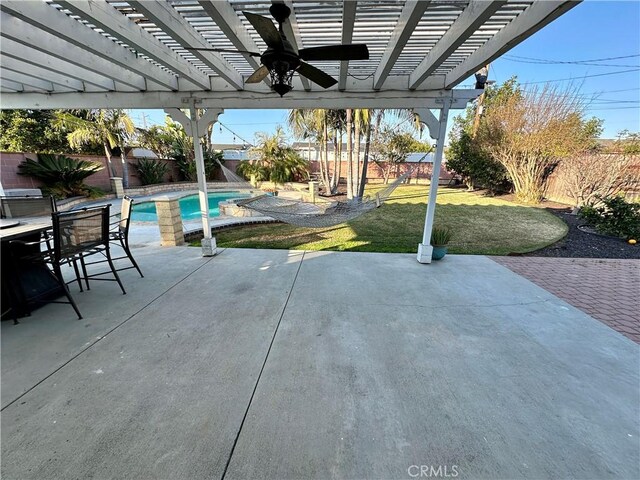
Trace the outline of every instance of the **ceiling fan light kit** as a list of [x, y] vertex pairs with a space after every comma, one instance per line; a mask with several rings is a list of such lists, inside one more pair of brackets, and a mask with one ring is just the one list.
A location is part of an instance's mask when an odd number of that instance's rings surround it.
[[289, 7], [283, 3], [273, 3], [269, 10], [280, 27], [276, 28], [272, 21], [266, 17], [249, 12], [242, 12], [266, 44], [268, 49], [261, 54], [255, 52], [239, 51], [217, 48], [187, 48], [187, 50], [197, 50], [241, 53], [253, 56], [260, 56], [263, 67], [258, 68], [244, 83], [258, 83], [262, 81], [269, 75], [271, 82], [271, 89], [282, 97], [293, 89], [292, 82], [293, 74], [296, 72], [325, 89], [337, 84], [337, 80], [321, 70], [302, 60], [336, 61], [366, 60], [370, 57], [367, 46], [362, 44], [350, 45], [332, 45], [308, 48], [304, 48], [297, 51], [287, 39], [283, 30], [283, 24], [289, 18], [291, 11]]

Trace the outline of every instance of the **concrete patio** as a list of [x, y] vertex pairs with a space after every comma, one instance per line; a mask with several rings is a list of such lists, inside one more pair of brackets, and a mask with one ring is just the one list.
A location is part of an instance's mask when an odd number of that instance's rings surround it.
[[422, 471], [458, 472], [458, 478], [638, 478], [640, 474], [640, 349], [634, 342], [487, 257], [453, 256], [427, 266], [416, 263], [415, 255], [227, 249], [214, 258], [201, 258], [199, 248], [146, 246], [133, 251], [146, 276], [141, 280], [131, 269], [122, 275], [128, 294], [122, 297], [114, 283], [95, 283], [90, 292], [72, 291], [86, 319], [77, 321], [69, 305], [48, 305], [16, 325], [2, 323], [2, 478], [413, 478]]

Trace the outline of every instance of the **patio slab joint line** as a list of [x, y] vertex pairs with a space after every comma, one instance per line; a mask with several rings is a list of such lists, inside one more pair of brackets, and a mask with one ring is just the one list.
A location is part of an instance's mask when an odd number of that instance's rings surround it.
[[248, 403], [228, 457], [225, 467], [220, 480], [224, 480], [244, 425], [250, 409], [262, 375], [267, 362], [280, 325], [285, 313], [301, 268], [305, 257], [306, 251], [302, 251], [302, 256], [282, 310], [276, 326], [262, 365]]
[[[211, 257], [211, 258], [167, 289], [131, 315], [123, 321], [104, 334], [97, 340], [79, 352], [43, 378], [31, 387], [0, 409], [0, 413], [12, 405], [52, 376], [65, 367], [88, 350], [92, 348], [101, 341], [117, 329], [126, 323], [145, 309], [165, 294], [202, 268], [216, 257]], [[217, 253], [219, 255], [223, 250]]]

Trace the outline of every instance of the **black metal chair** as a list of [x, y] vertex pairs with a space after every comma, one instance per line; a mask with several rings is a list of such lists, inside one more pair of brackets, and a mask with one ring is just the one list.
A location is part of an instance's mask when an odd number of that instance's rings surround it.
[[[63, 277], [61, 266], [69, 264], [74, 267], [76, 278], [81, 278], [77, 266], [78, 260], [82, 267], [83, 277], [89, 290], [89, 279], [116, 281], [125, 295], [126, 293], [113, 264], [111, 257], [109, 245], [109, 206], [66, 212], [53, 212], [52, 217], [53, 231], [39, 242], [31, 242], [13, 241], [9, 243], [15, 248], [23, 248], [39, 245], [41, 251], [29, 257], [23, 255], [22, 259], [28, 259], [35, 263], [45, 263], [50, 266], [52, 273], [68, 300], [67, 302], [53, 301], [52, 303], [70, 303], [80, 319], [82, 317]], [[95, 254], [104, 255], [110, 267], [110, 271], [88, 274], [84, 259]], [[111, 272], [114, 278], [98, 278]], [[32, 302], [38, 301], [38, 298], [30, 298]]]
[[8, 196], [6, 197], [0, 197], [0, 213], [2, 218], [14, 218], [37, 217], [49, 217], [52, 213], [57, 211], [55, 200], [52, 196]]
[[[122, 202], [120, 215], [112, 215], [111, 219], [118, 218], [110, 223], [109, 241], [118, 245], [124, 250], [125, 255], [118, 257], [112, 257], [112, 260], [117, 260], [128, 259], [132, 266], [115, 269], [121, 271], [135, 268], [141, 277], [144, 277], [130, 250], [128, 237], [132, 207], [134, 200], [128, 196], [124, 196]], [[91, 265], [105, 262], [107, 260], [98, 260], [100, 261], [88, 262], [85, 265]]]

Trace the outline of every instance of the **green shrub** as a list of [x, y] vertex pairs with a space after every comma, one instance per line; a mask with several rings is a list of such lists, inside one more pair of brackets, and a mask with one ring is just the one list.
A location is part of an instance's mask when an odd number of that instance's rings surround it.
[[38, 154], [37, 160], [27, 159], [18, 166], [18, 174], [31, 177], [44, 183], [41, 189], [45, 195], [52, 195], [56, 198], [62, 199], [74, 196], [88, 196], [93, 197], [98, 196], [103, 192], [99, 189], [85, 185], [84, 180], [105, 167], [95, 162], [70, 158], [64, 155], [46, 154]]
[[308, 180], [309, 176], [309, 163], [304, 159], [291, 148], [287, 147], [289, 149], [283, 149], [278, 157], [267, 160], [244, 160], [239, 163], [236, 172], [248, 179], [253, 175], [257, 181], [270, 181], [279, 184], [299, 180]]
[[636, 203], [628, 202], [621, 196], [613, 196], [611, 197], [597, 197], [600, 203], [598, 206], [585, 206], [579, 211], [579, 216], [589, 224], [596, 228], [600, 233], [626, 238], [636, 238], [640, 237], [640, 204]]
[[134, 167], [142, 185], [157, 184], [163, 182], [165, 176], [169, 169], [168, 165], [162, 161], [150, 159], [140, 159], [137, 164], [132, 164]]
[[444, 246], [448, 244], [452, 238], [452, 234], [450, 229], [446, 227], [433, 226], [431, 236], [431, 246]]
[[265, 181], [269, 179], [269, 172], [267, 168], [259, 163], [248, 160], [242, 160], [238, 165], [235, 172], [242, 176], [248, 180], [252, 177], [250, 176], [255, 176], [255, 181]]
[[486, 188], [491, 195], [509, 192], [513, 186], [504, 167], [481, 149], [476, 141], [466, 132], [462, 131], [457, 138], [452, 138], [447, 154], [446, 167], [448, 171], [461, 175], [466, 185], [471, 189], [478, 187]]

